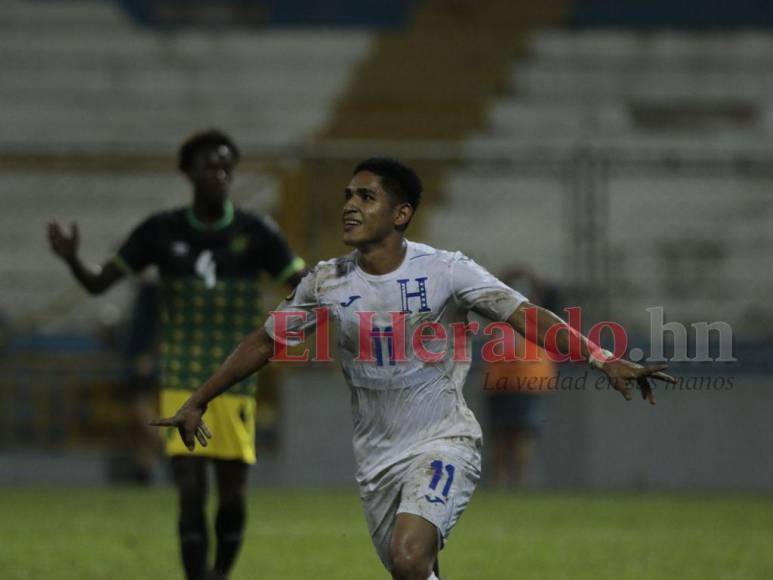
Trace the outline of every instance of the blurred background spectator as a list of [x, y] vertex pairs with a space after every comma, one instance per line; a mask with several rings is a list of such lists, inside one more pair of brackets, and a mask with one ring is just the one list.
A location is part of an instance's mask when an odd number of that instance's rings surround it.
[[[516, 334], [515, 343], [515, 353], [519, 360], [508, 362], [488, 362], [484, 369], [484, 388], [486, 392], [491, 436], [489, 441], [492, 457], [490, 480], [499, 488], [508, 489], [525, 486], [528, 467], [535, 452], [535, 440], [540, 434], [546, 421], [548, 394], [555, 390], [557, 374], [555, 365], [541, 348], [535, 346], [536, 358], [526, 356], [526, 339]], [[514, 268], [503, 273], [499, 279], [526, 296], [532, 304], [544, 307], [556, 313], [561, 313], [555, 289], [528, 270]]]

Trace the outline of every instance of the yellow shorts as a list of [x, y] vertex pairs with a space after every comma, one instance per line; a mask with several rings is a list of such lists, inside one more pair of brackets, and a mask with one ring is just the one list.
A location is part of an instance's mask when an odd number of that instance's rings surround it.
[[[168, 456], [184, 455], [189, 456], [199, 456], [217, 459], [238, 460], [251, 464], [256, 462], [255, 447], [255, 412], [256, 402], [254, 396], [238, 395], [225, 393], [213, 400], [208, 406], [204, 419], [213, 435], [205, 448], [196, 443], [195, 451], [190, 452], [183, 443], [176, 429], [167, 429], [165, 441], [165, 451]], [[182, 390], [162, 389], [160, 408], [162, 417], [172, 416], [183, 403], [189, 398], [190, 392]]]

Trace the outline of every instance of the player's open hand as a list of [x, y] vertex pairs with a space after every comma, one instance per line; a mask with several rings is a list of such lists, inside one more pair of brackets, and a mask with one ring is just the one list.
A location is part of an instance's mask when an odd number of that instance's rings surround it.
[[207, 440], [211, 438], [212, 434], [203, 419], [203, 415], [206, 410], [206, 406], [200, 406], [188, 400], [176, 413], [173, 417], [151, 420], [149, 425], [161, 427], [176, 427], [186, 447], [192, 452], [195, 447], [195, 441], [197, 440], [202, 447], [207, 447]]
[[607, 376], [614, 389], [620, 392], [626, 400], [632, 400], [632, 382], [637, 383], [643, 399], [654, 405], [655, 397], [650, 380], [658, 380], [670, 383], [677, 383], [675, 378], [663, 372], [668, 365], [659, 365], [645, 366], [623, 359], [605, 361], [600, 368]]
[[57, 221], [52, 221], [48, 223], [48, 238], [53, 252], [65, 260], [72, 260], [75, 256], [77, 252], [79, 241], [79, 233], [77, 224], [73, 221], [70, 225], [70, 231], [68, 236]]

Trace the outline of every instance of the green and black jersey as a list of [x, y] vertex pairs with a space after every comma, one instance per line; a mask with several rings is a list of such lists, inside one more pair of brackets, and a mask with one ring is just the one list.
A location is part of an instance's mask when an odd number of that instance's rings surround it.
[[[196, 219], [191, 208], [181, 208], [152, 215], [135, 229], [117, 253], [115, 263], [128, 272], [137, 273], [150, 265], [156, 265], [160, 273], [162, 290], [161, 313], [163, 334], [161, 346], [162, 387], [166, 389], [194, 390], [206, 380], [242, 339], [264, 321], [258, 278], [263, 270], [281, 282], [304, 267], [303, 261], [293, 255], [278, 227], [269, 219], [234, 208], [230, 202], [226, 202], [224, 216], [216, 223], [204, 224]], [[247, 379], [229, 391], [235, 394], [255, 394], [255, 380]]]

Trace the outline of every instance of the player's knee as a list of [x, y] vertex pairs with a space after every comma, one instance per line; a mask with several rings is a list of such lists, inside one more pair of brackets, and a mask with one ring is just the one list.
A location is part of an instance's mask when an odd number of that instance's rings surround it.
[[230, 529], [243, 527], [246, 516], [246, 506], [243, 498], [237, 497], [221, 498], [219, 503], [216, 524], [219, 529], [221, 527]]
[[178, 528], [181, 535], [189, 541], [202, 541], [206, 532], [206, 518], [204, 508], [204, 503], [191, 502], [187, 503], [181, 500], [178, 521]]
[[426, 580], [430, 575], [432, 571], [432, 562], [426, 551], [416, 544], [412, 543], [399, 543], [392, 545], [390, 553], [392, 565], [391, 570], [392, 575], [395, 580]]

